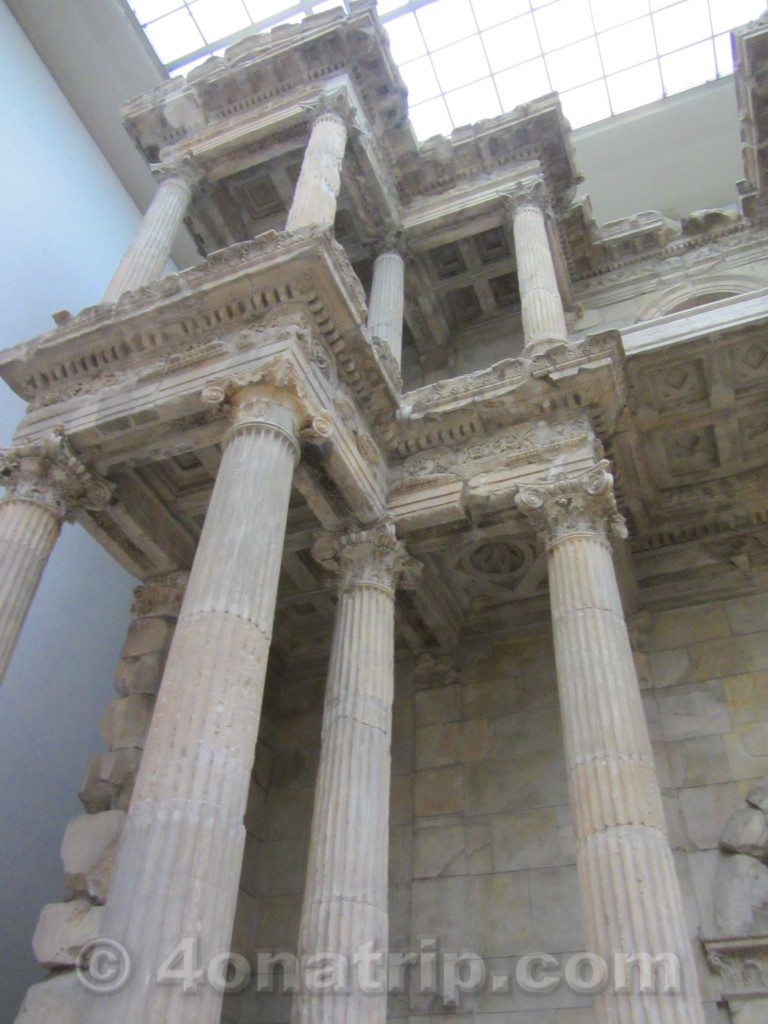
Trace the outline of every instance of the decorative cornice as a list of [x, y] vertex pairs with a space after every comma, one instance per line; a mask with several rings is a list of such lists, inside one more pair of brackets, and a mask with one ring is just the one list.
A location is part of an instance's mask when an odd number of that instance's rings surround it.
[[624, 519], [618, 510], [613, 489], [613, 477], [608, 470], [608, 460], [603, 460], [584, 473], [573, 475], [558, 474], [551, 482], [538, 485], [522, 485], [514, 499], [519, 510], [528, 517], [537, 531], [545, 536], [549, 545], [571, 534], [592, 534], [604, 538], [609, 532], [618, 537], [627, 538], [628, 532]]
[[389, 522], [382, 522], [372, 527], [335, 535], [325, 534], [318, 538], [312, 549], [313, 556], [324, 567], [338, 574], [340, 594], [356, 586], [378, 587], [393, 594], [397, 586], [409, 589], [415, 587], [420, 577], [421, 565], [409, 555], [403, 543], [397, 539], [394, 525]]
[[113, 485], [93, 472], [74, 450], [62, 430], [58, 429], [42, 440], [0, 450], [0, 485], [8, 488], [10, 497], [28, 500], [44, 506], [62, 519], [68, 519], [78, 507], [94, 511], [102, 510], [109, 504], [114, 489]]

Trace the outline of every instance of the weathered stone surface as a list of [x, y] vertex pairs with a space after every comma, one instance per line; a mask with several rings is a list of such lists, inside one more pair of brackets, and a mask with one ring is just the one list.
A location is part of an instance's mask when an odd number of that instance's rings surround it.
[[85, 1002], [85, 990], [74, 971], [59, 970], [46, 980], [35, 984], [29, 987], [15, 1024], [82, 1024]]
[[114, 679], [115, 688], [120, 696], [126, 697], [136, 694], [156, 695], [160, 686], [165, 660], [165, 652], [152, 652], [140, 656], [120, 659], [117, 666]]
[[768, 868], [753, 857], [738, 854], [721, 857], [715, 879], [714, 912], [714, 923], [717, 934], [730, 937], [741, 935], [760, 934], [768, 925]]
[[720, 842], [721, 848], [725, 851], [759, 857], [768, 856], [768, 823], [762, 811], [752, 807], [738, 809], [729, 820], [723, 832]]
[[659, 687], [674, 686], [692, 681], [692, 676], [690, 657], [686, 649], [676, 649], [649, 653], [649, 668], [654, 686]]
[[750, 673], [724, 679], [723, 684], [725, 695], [731, 718], [734, 725], [763, 723], [768, 717], [768, 673]]
[[728, 759], [724, 741], [721, 735], [698, 737], [670, 742], [666, 745], [669, 764], [671, 784], [677, 788], [703, 786], [731, 781], [734, 777]]
[[731, 631], [724, 607], [720, 603], [696, 605], [657, 613], [652, 616], [649, 640], [652, 650], [670, 649], [699, 642], [703, 642], [731, 636]]
[[98, 813], [81, 815], [70, 820], [65, 831], [61, 852], [68, 894], [72, 896], [86, 895], [99, 905], [105, 902], [116, 854], [119, 837], [125, 815], [122, 810], [111, 810]]
[[424, 817], [461, 812], [464, 808], [464, 772], [460, 765], [417, 772], [415, 778], [415, 813], [417, 817]]
[[74, 966], [80, 951], [85, 944], [99, 936], [103, 907], [96, 907], [84, 900], [75, 900], [70, 902], [49, 904], [43, 908], [32, 940], [32, 944], [36, 959], [43, 966], [51, 968]]
[[130, 748], [142, 748], [149, 728], [155, 699], [146, 695], [137, 694], [114, 699], [107, 704], [101, 720], [100, 729], [105, 746], [110, 750], [116, 750]]
[[691, 645], [689, 649], [694, 677], [699, 680], [718, 678], [753, 672], [763, 672], [768, 669], [768, 632], [760, 632]]
[[731, 720], [721, 686], [715, 683], [706, 683], [677, 688], [673, 691], [659, 692], [656, 696], [659, 709], [662, 732], [665, 740], [672, 740], [714, 735], [731, 730]]
[[157, 617], [147, 617], [134, 620], [129, 627], [128, 634], [121, 653], [121, 658], [128, 658], [166, 650], [173, 631], [173, 620]]
[[112, 809], [127, 810], [129, 805], [141, 757], [141, 750], [133, 748], [94, 755], [88, 761], [84, 775], [79, 788], [79, 797], [88, 814]]
[[526, 868], [534, 868], [562, 864], [562, 854], [556, 826], [556, 812], [554, 808], [538, 808], [507, 815], [496, 815], [491, 820], [491, 830], [493, 849], [493, 862], [495, 871], [510, 871]]
[[768, 814], [768, 787], [764, 786], [756, 786], [748, 792], [746, 799], [748, 804], [753, 807], [757, 808]]
[[734, 599], [725, 603], [725, 611], [733, 634], [737, 636], [763, 631], [768, 628], [768, 594], [757, 594], [752, 596]]
[[459, 721], [461, 717], [462, 689], [459, 685], [452, 685], [437, 689], [423, 690], [415, 693], [415, 717], [417, 726]]
[[731, 816], [742, 801], [735, 785], [728, 783], [682, 790], [679, 796], [686, 827], [693, 849], [710, 849], [718, 847], [721, 834]]

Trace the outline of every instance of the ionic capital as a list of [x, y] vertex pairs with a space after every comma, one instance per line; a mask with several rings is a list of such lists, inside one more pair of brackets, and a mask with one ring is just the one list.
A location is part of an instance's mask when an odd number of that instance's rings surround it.
[[192, 156], [188, 155], [180, 159], [161, 163], [150, 168], [155, 179], [161, 186], [168, 181], [184, 185], [188, 190], [190, 195], [204, 183], [205, 177], [202, 170]]
[[[335, 431], [331, 413], [316, 407], [309, 398], [295, 365], [289, 358], [279, 355], [262, 365], [246, 371], [210, 380], [203, 389], [202, 398], [205, 404], [220, 407], [226, 412], [232, 423], [232, 431], [250, 424], [272, 424], [290, 434], [293, 438], [298, 456], [297, 438], [317, 443], [325, 442]], [[292, 423], [285, 422], [285, 410], [290, 410]]]
[[408, 589], [417, 585], [420, 575], [421, 565], [409, 555], [404, 545], [396, 536], [394, 525], [388, 522], [382, 522], [366, 529], [350, 531], [344, 534], [321, 536], [315, 543], [312, 549], [313, 556], [319, 563], [339, 576], [339, 588], [340, 594], [356, 586], [378, 587], [392, 594], [398, 586]]
[[342, 87], [332, 92], [322, 92], [317, 99], [300, 105], [310, 121], [313, 125], [322, 120], [333, 120], [343, 125], [348, 131], [360, 129], [357, 109], [352, 104], [347, 89]]
[[517, 183], [511, 191], [500, 195], [501, 202], [509, 218], [513, 220], [516, 213], [522, 208], [535, 208], [546, 214], [550, 212], [551, 206], [549, 192], [543, 177], [538, 177], [527, 181]]
[[58, 430], [42, 440], [6, 449], [0, 449], [0, 485], [8, 489], [7, 497], [31, 501], [44, 506], [61, 519], [67, 519], [78, 507], [94, 511], [104, 509], [111, 499], [114, 486], [92, 471], [74, 450], [62, 431]]
[[613, 487], [613, 477], [608, 471], [608, 462], [603, 460], [584, 473], [572, 475], [560, 474], [546, 484], [521, 486], [515, 498], [516, 505], [550, 544], [572, 534], [590, 534], [605, 538], [609, 533], [624, 539], [627, 535], [626, 522], [617, 507]]
[[133, 590], [134, 598], [131, 608], [131, 618], [135, 618], [162, 616], [178, 617], [190, 573], [183, 571], [177, 571], [162, 576], [152, 577]]

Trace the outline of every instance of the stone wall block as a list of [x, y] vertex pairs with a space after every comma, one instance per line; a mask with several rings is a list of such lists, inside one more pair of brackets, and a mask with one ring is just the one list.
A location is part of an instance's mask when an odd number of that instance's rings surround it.
[[59, 970], [45, 980], [31, 986], [28, 990], [17, 1019], [15, 1024], [82, 1024], [86, 991], [73, 970]]
[[75, 965], [80, 950], [89, 942], [98, 937], [103, 910], [84, 900], [75, 900], [65, 903], [55, 903], [44, 906], [32, 939], [33, 952], [40, 965], [51, 968], [59, 968]]
[[141, 751], [134, 748], [93, 755], [88, 761], [78, 794], [87, 812], [91, 814], [112, 809], [127, 810], [135, 781], [141, 757]]
[[730, 819], [722, 835], [720, 842], [722, 849], [731, 852], [762, 858], [768, 856], [768, 823], [762, 811], [752, 807], [738, 809]]
[[121, 657], [128, 658], [154, 652], [165, 652], [168, 648], [173, 630], [174, 620], [155, 616], [139, 618], [133, 621], [129, 627], [128, 634], [121, 653]]
[[130, 696], [114, 699], [107, 704], [100, 723], [100, 729], [103, 740], [109, 750], [132, 748], [143, 748], [151, 720], [154, 698], [140, 693]]
[[727, 936], [761, 934], [768, 928], [768, 867], [752, 857], [741, 854], [723, 857], [718, 864], [715, 878], [714, 911], [714, 923], [717, 934]]
[[84, 814], [71, 819], [67, 826], [61, 848], [61, 855], [64, 868], [67, 893], [72, 897], [87, 896], [99, 905], [105, 902], [121, 829], [125, 815], [122, 810], [110, 810], [94, 814]]
[[152, 652], [132, 657], [124, 657], [119, 660], [115, 673], [114, 682], [115, 689], [120, 696], [127, 697], [136, 694], [155, 696], [159, 689], [165, 662], [165, 652]]

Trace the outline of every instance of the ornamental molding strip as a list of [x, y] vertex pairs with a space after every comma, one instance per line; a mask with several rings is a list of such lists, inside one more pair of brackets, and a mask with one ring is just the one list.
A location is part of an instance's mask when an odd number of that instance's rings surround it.
[[78, 508], [94, 511], [102, 511], [112, 500], [114, 485], [94, 472], [76, 452], [62, 431], [56, 431], [47, 437], [31, 443], [22, 443], [14, 447], [0, 450], [0, 485], [8, 489], [7, 497], [29, 500], [45, 506], [63, 519], [70, 520]]
[[517, 507], [531, 522], [537, 531], [546, 537], [548, 543], [552, 544], [566, 536], [574, 534], [587, 534], [605, 537], [609, 533], [624, 540], [628, 535], [625, 520], [617, 508], [613, 487], [613, 477], [608, 470], [609, 463], [604, 460], [584, 473], [573, 475], [555, 475], [551, 482], [538, 485], [521, 485], [514, 500]]

